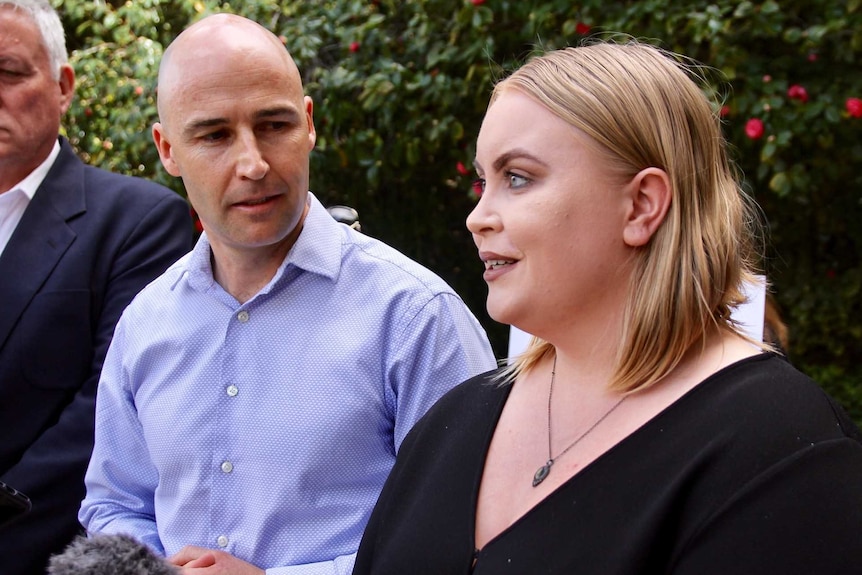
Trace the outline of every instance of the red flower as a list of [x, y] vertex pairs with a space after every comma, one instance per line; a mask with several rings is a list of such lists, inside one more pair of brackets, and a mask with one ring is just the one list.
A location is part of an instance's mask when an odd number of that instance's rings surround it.
[[468, 175], [470, 172], [461, 161], [457, 162], [456, 167], [457, 171], [462, 175]]
[[762, 77], [762, 81], [765, 83], [770, 83], [772, 80], [772, 76], [767, 74]]
[[858, 118], [862, 118], [862, 99], [852, 97], [847, 99], [845, 104], [847, 112], [851, 117]]
[[194, 227], [197, 233], [202, 233], [204, 230], [203, 225], [199, 217], [194, 208], [190, 207], [189, 212], [193, 221]]
[[143, 94], [144, 90], [142, 86], [136, 86], [134, 89], [135, 94], [139, 96]]
[[724, 118], [730, 114], [730, 107], [727, 105], [723, 105], [720, 109], [719, 113], [720, 117]]
[[471, 0], [471, 2], [474, 6], [478, 6], [484, 4], [485, 2], [485, 0]]
[[796, 84], [789, 86], [787, 93], [788, 97], [792, 99], [797, 99], [803, 103], [807, 102], [809, 98], [806, 90], [803, 86]]
[[750, 139], [755, 140], [760, 139], [764, 134], [764, 125], [761, 119], [756, 118], [752, 118], [747, 121], [745, 128], [745, 133]]
[[349, 50], [351, 53], [355, 53], [359, 51], [360, 47], [360, 43], [357, 41], [352, 41], [349, 46]]
[[585, 35], [589, 33], [591, 29], [591, 26], [582, 22], [578, 22], [575, 29], [576, 33], [580, 35]]
[[483, 186], [483, 182], [479, 179], [477, 179], [472, 182], [471, 187], [473, 192], [476, 197], [481, 197], [484, 191]]
[[813, 62], [817, 61], [818, 57], [817, 53], [812, 52], [811, 54], [810, 52], [807, 58], [809, 62]]

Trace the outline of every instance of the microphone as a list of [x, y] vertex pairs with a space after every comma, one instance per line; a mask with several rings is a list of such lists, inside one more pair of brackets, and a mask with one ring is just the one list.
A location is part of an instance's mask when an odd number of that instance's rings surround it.
[[48, 566], [47, 575], [179, 575], [180, 571], [152, 552], [150, 548], [126, 534], [111, 535], [99, 534], [91, 537], [79, 536], [62, 552], [51, 557]]

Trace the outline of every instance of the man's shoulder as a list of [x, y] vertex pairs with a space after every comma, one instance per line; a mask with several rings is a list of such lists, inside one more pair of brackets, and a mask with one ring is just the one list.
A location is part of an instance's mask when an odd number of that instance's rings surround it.
[[138, 314], [151, 318], [155, 309], [160, 309], [165, 306], [171, 306], [176, 304], [185, 292], [181, 290], [176, 289], [183, 276], [188, 270], [189, 263], [192, 253], [188, 252], [172, 264], [162, 273], [142, 288], [129, 304], [127, 311], [131, 314]]
[[102, 168], [84, 164], [84, 185], [86, 193], [93, 193], [120, 201], [131, 201], [142, 200], [152, 203], [160, 201], [185, 201], [178, 193], [163, 185], [145, 178], [112, 172]]
[[355, 232], [352, 240], [345, 248], [342, 262], [348, 273], [362, 274], [364, 275], [373, 273], [376, 278], [384, 280], [392, 286], [423, 291], [430, 296], [442, 294], [454, 294], [454, 290], [436, 273], [389, 245], [380, 240]]
[[179, 197], [177, 193], [165, 186], [143, 177], [126, 175], [88, 164], [81, 159], [73, 150], [67, 140], [61, 138], [61, 146], [60, 153], [47, 178], [65, 185], [74, 185], [75, 180], [79, 180], [84, 189], [85, 193], [103, 195], [108, 197], [117, 196], [122, 192], [122, 198], [129, 199], [138, 197], [162, 199], [166, 198]]
[[87, 164], [78, 157], [66, 141], [62, 139], [60, 154], [39, 187], [34, 198], [36, 204], [46, 206], [50, 205], [57, 214], [66, 219], [77, 218], [82, 229], [102, 221], [114, 226], [127, 227], [141, 221], [148, 214], [159, 216], [165, 214], [172, 221], [182, 218], [182, 214], [188, 214], [188, 204], [181, 195], [158, 183], [139, 177], [120, 174]]

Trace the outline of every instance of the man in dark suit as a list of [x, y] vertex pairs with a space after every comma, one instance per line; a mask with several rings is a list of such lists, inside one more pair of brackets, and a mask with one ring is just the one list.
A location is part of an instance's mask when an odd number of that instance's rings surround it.
[[[0, 0], [0, 438], [0, 479], [31, 497], [32, 512], [0, 530], [0, 572], [4, 575], [43, 575], [48, 556], [63, 549], [81, 529], [76, 517], [84, 492], [83, 478], [92, 448], [95, 392], [101, 367], [118, 317], [136, 293], [192, 247], [192, 226], [186, 201], [171, 190], [144, 180], [113, 174], [82, 164], [64, 138], [58, 138], [60, 122], [72, 99], [75, 75], [68, 63], [61, 21], [46, 0]], [[153, 322], [171, 319], [154, 317]]]

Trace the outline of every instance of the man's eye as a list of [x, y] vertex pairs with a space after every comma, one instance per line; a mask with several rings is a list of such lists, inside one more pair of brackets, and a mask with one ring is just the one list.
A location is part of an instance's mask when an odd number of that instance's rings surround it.
[[485, 189], [486, 182], [483, 178], [478, 178], [472, 182], [472, 190], [476, 196], [481, 196]]
[[221, 140], [226, 136], [225, 130], [218, 130], [213, 132], [202, 135], [202, 139], [206, 141], [213, 142]]

